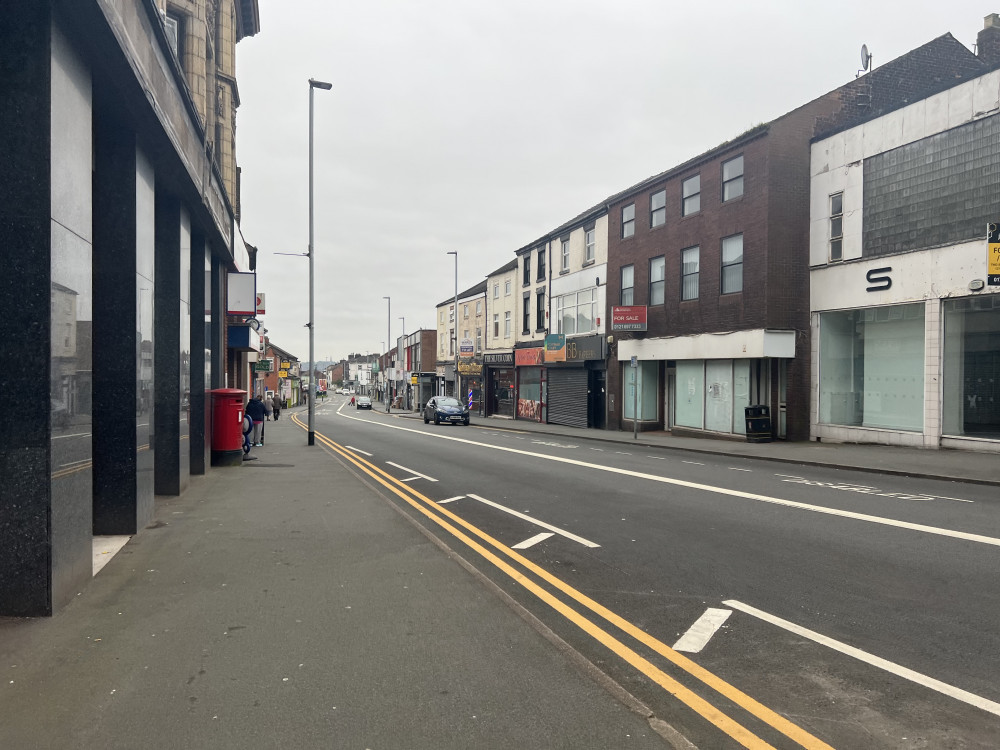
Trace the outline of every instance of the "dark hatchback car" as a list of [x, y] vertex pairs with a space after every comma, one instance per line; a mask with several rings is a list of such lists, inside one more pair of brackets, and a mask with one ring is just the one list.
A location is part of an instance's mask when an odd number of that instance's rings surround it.
[[426, 424], [433, 420], [435, 424], [446, 423], [461, 423], [465, 425], [470, 425], [470, 416], [469, 409], [453, 397], [438, 396], [430, 399], [426, 404], [423, 411], [423, 419]]
[[356, 407], [358, 410], [363, 409], [372, 409], [372, 402], [370, 397], [364, 396], [358, 396], [356, 399]]

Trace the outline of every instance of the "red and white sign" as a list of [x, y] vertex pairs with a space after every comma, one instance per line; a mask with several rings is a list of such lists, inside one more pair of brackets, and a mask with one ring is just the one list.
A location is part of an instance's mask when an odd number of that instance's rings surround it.
[[256, 293], [256, 315], [261, 316], [265, 314], [265, 293]]
[[611, 331], [647, 331], [647, 306], [612, 306]]

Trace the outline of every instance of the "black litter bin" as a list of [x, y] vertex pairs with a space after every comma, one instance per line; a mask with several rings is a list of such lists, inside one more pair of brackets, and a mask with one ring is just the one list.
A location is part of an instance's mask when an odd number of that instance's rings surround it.
[[769, 406], [765, 405], [753, 405], [745, 407], [746, 437], [748, 442], [772, 442], [772, 430]]

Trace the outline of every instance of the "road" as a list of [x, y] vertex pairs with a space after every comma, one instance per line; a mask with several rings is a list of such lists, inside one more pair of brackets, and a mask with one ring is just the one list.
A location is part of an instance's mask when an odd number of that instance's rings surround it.
[[1000, 594], [1000, 501], [995, 488], [627, 446], [472, 426], [425, 425], [419, 420], [348, 408], [343, 397], [317, 409], [315, 428], [322, 441], [577, 650], [700, 747], [995, 748], [1000, 740]]

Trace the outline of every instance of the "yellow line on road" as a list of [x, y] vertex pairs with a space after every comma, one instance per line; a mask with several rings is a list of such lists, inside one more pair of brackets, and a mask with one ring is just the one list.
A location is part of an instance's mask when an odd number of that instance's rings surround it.
[[589, 635], [629, 663], [722, 731], [741, 742], [746, 748], [771, 748], [769, 744], [668, 675], [596, 624], [568, 606], [520, 572], [438, 515], [446, 516], [593, 612], [667, 659], [675, 665], [732, 701], [751, 714], [809, 750], [833, 750], [830, 746], [689, 659], [680, 654], [492, 537], [385, 472], [319, 433], [315, 433], [323, 444], [349, 461], [441, 527], [463, 542]]

